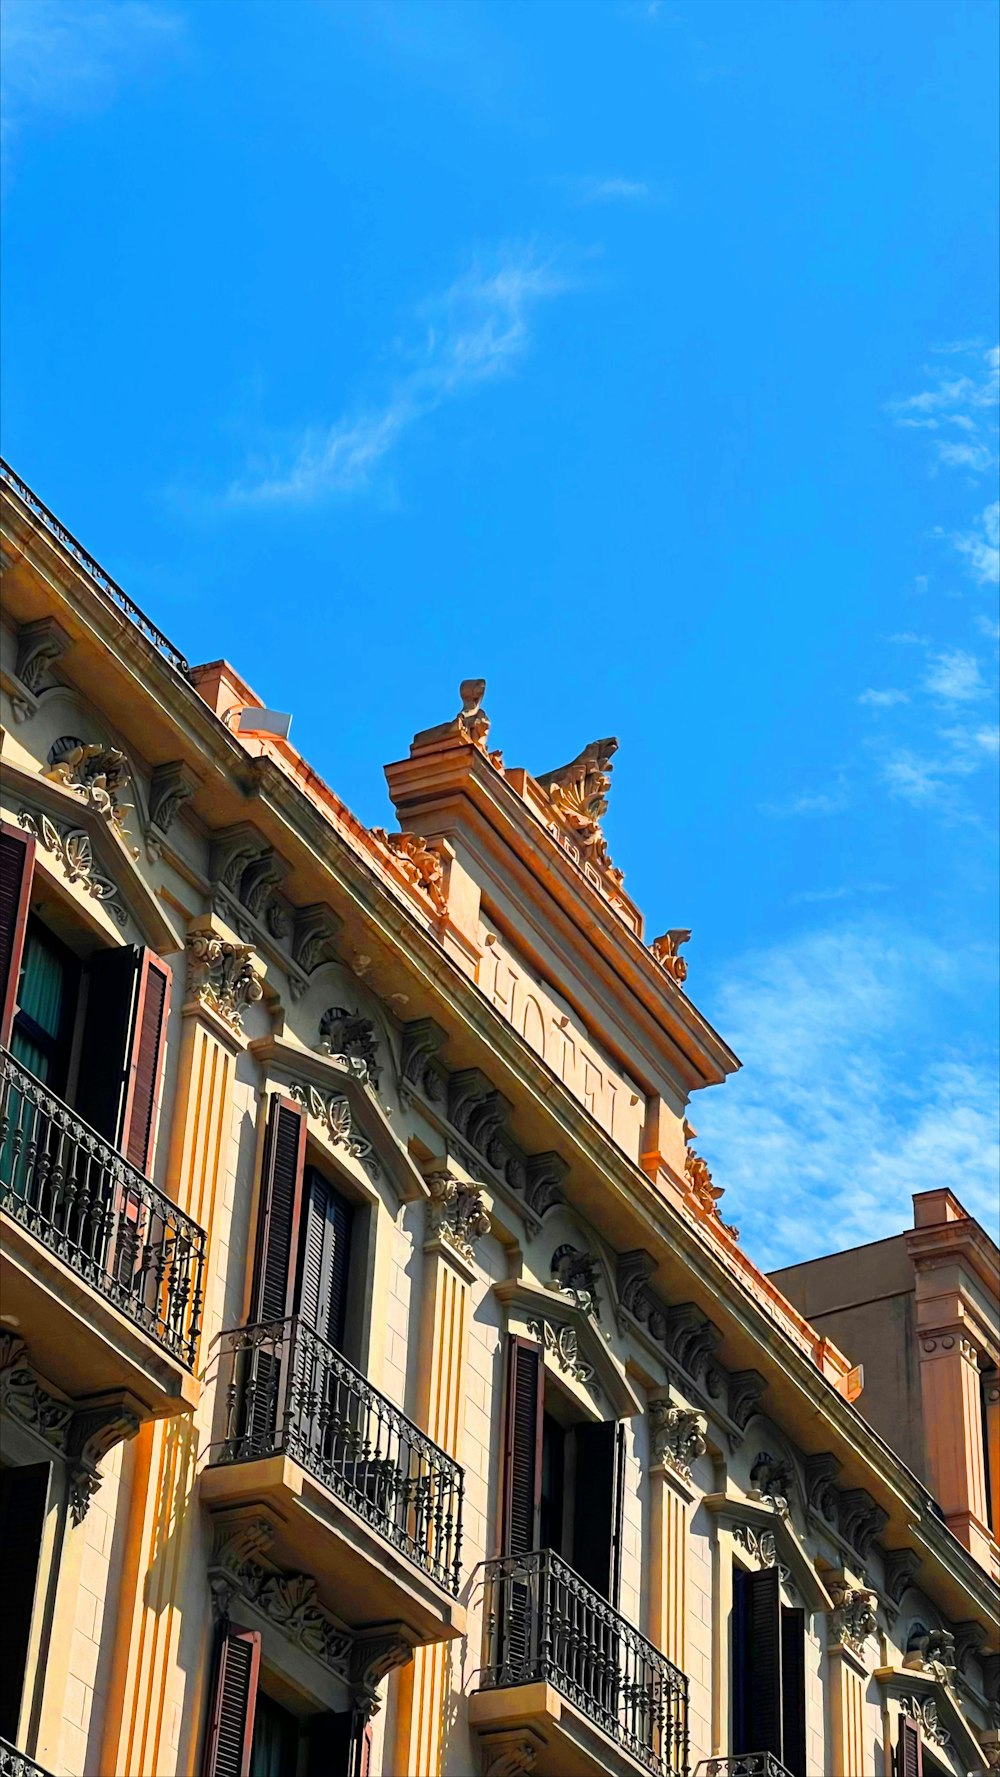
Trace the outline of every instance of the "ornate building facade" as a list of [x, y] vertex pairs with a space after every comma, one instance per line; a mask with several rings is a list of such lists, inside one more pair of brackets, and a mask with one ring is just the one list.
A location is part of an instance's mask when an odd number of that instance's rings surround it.
[[[0, 1777], [694, 1777], [961, 1777], [998, 1768], [997, 1516], [987, 1488], [938, 1499], [941, 1470], [898, 1454], [892, 1424], [864, 1411], [863, 1380], [851, 1339], [815, 1324], [746, 1254], [695, 1142], [691, 1098], [739, 1065], [688, 994], [682, 928], [649, 942], [601, 832], [616, 742], [602, 739], [542, 772], [507, 765], [493, 745], [480, 680], [463, 684], [459, 714], [421, 732], [385, 773], [400, 830], [365, 829], [293, 747], [227, 662], [193, 668], [12, 472], [3, 470], [2, 774], [0, 1116], [2, 1506], [7, 1634], [0, 1698]], [[963, 1365], [938, 1363], [921, 1427], [996, 1394], [996, 1250], [980, 1229]]]

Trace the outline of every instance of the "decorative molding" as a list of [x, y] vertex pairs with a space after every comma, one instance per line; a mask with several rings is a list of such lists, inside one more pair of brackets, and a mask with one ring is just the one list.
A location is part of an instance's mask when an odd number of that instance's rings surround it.
[[443, 841], [427, 840], [413, 833], [388, 834], [385, 829], [376, 827], [370, 830], [372, 837], [388, 851], [407, 882], [427, 896], [438, 916], [446, 914], [448, 903], [444, 883], [444, 859], [441, 848]]
[[392, 1671], [406, 1664], [412, 1659], [413, 1645], [402, 1631], [402, 1625], [392, 1625], [387, 1628], [356, 1636], [353, 1644], [350, 1665], [350, 1681], [355, 1705], [360, 1712], [369, 1719], [377, 1713], [381, 1705], [378, 1686]]
[[623, 873], [612, 865], [600, 823], [607, 810], [613, 768], [610, 762], [618, 747], [617, 739], [610, 737], [589, 743], [575, 759], [556, 769], [536, 775], [536, 781], [547, 793], [556, 822], [579, 849], [584, 859], [602, 871], [617, 887], [623, 880]]
[[16, 1333], [0, 1331], [0, 1410], [37, 1433], [54, 1450], [63, 1456], [66, 1452], [73, 1413], [72, 1404], [54, 1396], [43, 1387], [30, 1365], [26, 1344]]
[[18, 813], [18, 823], [54, 856], [63, 869], [69, 884], [79, 883], [95, 900], [99, 901], [118, 926], [124, 927], [127, 920], [126, 910], [119, 898], [119, 886], [97, 867], [91, 838], [85, 829], [52, 820], [48, 815], [22, 807]]
[[783, 1515], [787, 1514], [794, 1485], [794, 1471], [791, 1464], [787, 1459], [775, 1457], [763, 1451], [756, 1456], [750, 1472], [750, 1497], [771, 1505], [775, 1511]]
[[309, 976], [325, 962], [336, 958], [335, 941], [343, 923], [324, 903], [315, 903], [295, 910], [292, 930], [291, 951], [293, 960], [304, 975]]
[[908, 1548], [887, 1550], [884, 1559], [885, 1585], [887, 1594], [892, 1603], [898, 1608], [905, 1593], [913, 1583], [916, 1575], [922, 1563], [922, 1558], [915, 1550]]
[[971, 1659], [979, 1658], [981, 1650], [988, 1637], [986, 1626], [980, 1620], [970, 1619], [953, 1624], [953, 1640], [955, 1661], [958, 1671], [964, 1674]]
[[889, 1521], [889, 1514], [876, 1503], [870, 1494], [862, 1487], [841, 1491], [839, 1501], [839, 1522], [841, 1534], [864, 1561], [868, 1558], [874, 1542]]
[[537, 1749], [534, 1742], [525, 1738], [505, 1738], [496, 1742], [492, 1738], [482, 1741], [482, 1777], [529, 1777], [537, 1762]]
[[555, 1152], [545, 1152], [535, 1155], [527, 1156], [524, 1162], [526, 1181], [523, 1188], [525, 1201], [529, 1209], [539, 1221], [543, 1220], [548, 1211], [566, 1200], [562, 1185], [569, 1171], [569, 1165]]
[[248, 1005], [259, 1002], [263, 994], [263, 979], [254, 966], [252, 947], [224, 940], [209, 933], [194, 932], [186, 936], [188, 993], [216, 1013], [237, 1034], [242, 1034], [244, 1014]]
[[491, 1220], [482, 1203], [482, 1186], [458, 1179], [445, 1168], [425, 1175], [431, 1197], [428, 1209], [428, 1233], [430, 1239], [440, 1239], [450, 1246], [469, 1264], [473, 1263], [475, 1242], [490, 1232]]
[[597, 1396], [601, 1393], [594, 1366], [581, 1356], [577, 1331], [572, 1326], [538, 1316], [527, 1320], [528, 1332], [542, 1344], [545, 1351], [554, 1356], [560, 1369], [588, 1388]]
[[[372, 1179], [380, 1177], [382, 1169], [371, 1142], [358, 1131], [348, 1099], [340, 1094], [323, 1092], [310, 1082], [293, 1081], [289, 1086], [290, 1096], [303, 1105], [307, 1113], [323, 1124], [328, 1138], [334, 1147], [343, 1147], [353, 1158], [357, 1159]], [[363, 1064], [354, 1061], [360, 1076]]]
[[375, 1023], [356, 1010], [352, 1012], [343, 1007], [331, 1007], [322, 1016], [319, 1026], [319, 1052], [362, 1063], [366, 1077], [377, 1091], [380, 1073]]
[[51, 616], [21, 625], [18, 631], [15, 673], [20, 683], [30, 695], [30, 700], [13, 693], [10, 697], [15, 724], [30, 719], [37, 709], [37, 698], [42, 686], [41, 682], [56, 660], [60, 658], [70, 646], [70, 639]]
[[870, 1589], [856, 1586], [843, 1579], [832, 1578], [826, 1583], [835, 1607], [830, 1614], [829, 1640], [831, 1646], [845, 1645], [858, 1655], [862, 1655], [868, 1638], [877, 1634], [877, 1613], [878, 1595]]
[[127, 1394], [119, 1393], [77, 1408], [73, 1414], [67, 1445], [70, 1513], [75, 1525], [81, 1524], [101, 1483], [98, 1466], [114, 1445], [132, 1438], [139, 1430], [140, 1417], [135, 1408], [140, 1404]]
[[170, 830], [182, 807], [196, 791], [200, 780], [184, 761], [173, 761], [156, 766], [151, 775], [149, 798], [149, 818], [145, 833], [146, 852], [150, 862], [155, 862], [162, 856], [163, 848]]
[[209, 1573], [215, 1615], [227, 1618], [237, 1597], [251, 1604], [284, 1635], [348, 1684], [351, 1680], [351, 1661], [355, 1638], [340, 1626], [319, 1600], [315, 1578], [299, 1572], [288, 1573], [267, 1568], [256, 1559], [273, 1539], [273, 1526], [267, 1519], [251, 1519], [217, 1525]]
[[249, 822], [241, 822], [216, 831], [212, 836], [209, 851], [209, 874], [213, 885], [225, 888], [235, 900], [240, 901], [240, 886], [244, 871], [251, 861], [261, 856], [267, 848], [263, 836]]
[[666, 1400], [653, 1400], [649, 1402], [650, 1436], [650, 1467], [668, 1465], [685, 1479], [689, 1479], [693, 1464], [707, 1449], [707, 1419], [701, 1412], [679, 1407]]
[[404, 1083], [422, 1093], [433, 1104], [443, 1104], [447, 1095], [447, 1073], [439, 1059], [439, 1053], [447, 1039], [447, 1032], [430, 1017], [408, 1022], [402, 1026], [401, 1072]]
[[683, 1132], [686, 1145], [684, 1167], [688, 1187], [691, 1197], [698, 1208], [713, 1219], [734, 1239], [739, 1239], [738, 1227], [723, 1222], [718, 1209], [718, 1202], [725, 1193], [724, 1188], [714, 1185], [711, 1172], [706, 1162], [690, 1145], [697, 1132], [685, 1118], [683, 1125]]
[[822, 1452], [805, 1457], [804, 1462], [807, 1506], [827, 1523], [836, 1528], [839, 1522], [839, 1490], [835, 1483], [841, 1469], [841, 1462], [832, 1452]]
[[773, 1532], [768, 1530], [758, 1531], [753, 1526], [738, 1522], [733, 1528], [734, 1541], [762, 1568], [777, 1567], [780, 1579], [787, 1583], [790, 1578], [790, 1569], [779, 1560], [776, 1537]]
[[588, 1251], [563, 1243], [552, 1254], [551, 1270], [561, 1292], [567, 1295], [584, 1314], [599, 1320], [600, 1304], [598, 1292], [599, 1267], [596, 1258]]
[[728, 1373], [728, 1414], [738, 1428], [740, 1436], [731, 1435], [731, 1441], [737, 1446], [742, 1443], [748, 1424], [758, 1411], [768, 1385], [767, 1379], [755, 1370], [750, 1369]]
[[239, 898], [253, 919], [267, 923], [276, 891], [289, 873], [289, 866], [281, 856], [270, 847], [247, 864], [240, 878]]
[[650, 948], [653, 957], [678, 986], [682, 985], [687, 978], [688, 970], [687, 960], [679, 955], [680, 947], [690, 941], [692, 934], [690, 929], [674, 928], [651, 941]]
[[45, 779], [72, 791], [99, 815], [124, 843], [130, 838], [123, 821], [133, 805], [120, 801], [121, 796], [129, 786], [129, 772], [122, 752], [101, 742], [86, 742], [75, 736], [62, 736], [49, 749], [47, 764], [41, 774]]
[[951, 1736], [939, 1720], [937, 1701], [932, 1697], [920, 1698], [914, 1695], [904, 1694], [899, 1697], [900, 1711], [916, 1723], [926, 1737], [933, 1743], [943, 1748], [949, 1744]]

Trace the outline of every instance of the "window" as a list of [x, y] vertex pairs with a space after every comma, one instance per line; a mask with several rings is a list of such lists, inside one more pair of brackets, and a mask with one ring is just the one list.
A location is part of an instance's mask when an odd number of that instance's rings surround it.
[[805, 1777], [805, 1613], [780, 1603], [780, 1573], [776, 1565], [751, 1574], [736, 1564], [733, 1571], [733, 1702], [732, 1747], [733, 1754], [770, 1753], [781, 1762], [792, 1777]]
[[298, 1311], [328, 1343], [342, 1351], [345, 1344], [353, 1207], [314, 1165], [305, 1169], [303, 1193], [303, 1209], [298, 1267]]
[[221, 1627], [216, 1654], [202, 1770], [203, 1777], [352, 1777], [358, 1766], [360, 1723], [351, 1712], [316, 1711], [305, 1698], [296, 1710], [272, 1695], [269, 1687], [277, 1682], [261, 1660], [261, 1634], [226, 1623]]
[[0, 1545], [4, 1550], [4, 1656], [0, 1664], [0, 1738], [18, 1744], [21, 1711], [50, 1480], [51, 1464], [44, 1462], [0, 1469]]
[[624, 1456], [624, 1425], [583, 1420], [574, 1401], [545, 1370], [541, 1347], [517, 1336], [509, 1341], [507, 1381], [507, 1428], [505, 1461], [503, 1553], [523, 1554], [535, 1549], [553, 1549], [603, 1597], [616, 1605], [619, 1582]]
[[80, 970], [78, 960], [32, 915], [27, 927], [11, 1040], [11, 1051], [24, 1067], [61, 1096], [66, 1092], [71, 1038], [75, 1019]]

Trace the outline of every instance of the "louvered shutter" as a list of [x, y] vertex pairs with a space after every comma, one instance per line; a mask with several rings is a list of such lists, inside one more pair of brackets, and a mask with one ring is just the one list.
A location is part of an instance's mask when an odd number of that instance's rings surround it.
[[320, 1335], [338, 1350], [342, 1350], [345, 1335], [352, 1215], [352, 1207], [316, 1169], [309, 1168], [306, 1174], [303, 1204], [303, 1223], [299, 1281], [298, 1311]]
[[75, 1107], [81, 1117], [112, 1145], [119, 1147], [124, 1129], [131, 1075], [132, 1035], [144, 951], [136, 946], [120, 946], [96, 952], [88, 966], [86, 1008]]
[[782, 1761], [782, 1684], [779, 1573], [776, 1565], [745, 1576], [747, 1610], [745, 1624], [746, 1648], [749, 1669], [746, 1700], [747, 1744], [738, 1750], [745, 1752], [770, 1752], [777, 1760]]
[[501, 1537], [503, 1554], [524, 1554], [537, 1547], [540, 1508], [543, 1401], [543, 1360], [541, 1346], [513, 1334], [508, 1339], [506, 1389], [504, 1477]]
[[617, 1609], [619, 1605], [623, 1559], [624, 1521], [623, 1523], [626, 1476], [626, 1427], [624, 1422], [618, 1422], [615, 1433], [615, 1461], [612, 1524], [611, 1573], [610, 1603]]
[[203, 1777], [249, 1777], [255, 1708], [260, 1659], [261, 1636], [258, 1632], [239, 1630], [224, 1622], [217, 1651], [213, 1695], [203, 1767]]
[[274, 1096], [271, 1101], [264, 1151], [250, 1315], [251, 1323], [281, 1321], [292, 1312], [294, 1293], [294, 1269], [301, 1205], [305, 1141], [305, 1116], [300, 1107], [291, 1100]]
[[15, 1009], [33, 872], [35, 840], [32, 836], [5, 822], [0, 822], [0, 1043], [9, 1044]]
[[781, 1607], [782, 1754], [782, 1761], [791, 1777], [806, 1777], [805, 1660], [805, 1612], [800, 1608]]
[[897, 1777], [923, 1777], [923, 1764], [921, 1734], [918, 1724], [910, 1717], [900, 1715], [897, 1754]]
[[142, 1172], [150, 1173], [156, 1131], [165, 1052], [166, 1023], [170, 997], [171, 971], [168, 965], [150, 949], [140, 951], [137, 975], [137, 988], [130, 1037], [121, 1146], [126, 1158]]

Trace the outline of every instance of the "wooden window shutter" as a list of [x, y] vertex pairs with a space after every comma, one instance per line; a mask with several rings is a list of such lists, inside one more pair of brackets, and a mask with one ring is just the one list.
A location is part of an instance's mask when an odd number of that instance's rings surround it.
[[283, 1321], [292, 1311], [294, 1299], [294, 1262], [297, 1251], [305, 1152], [305, 1116], [300, 1106], [290, 1099], [272, 1096], [264, 1149], [250, 1315], [251, 1323]]
[[314, 1167], [306, 1171], [303, 1198], [301, 1255], [299, 1269], [298, 1311], [320, 1335], [336, 1348], [342, 1350], [345, 1333], [348, 1282], [349, 1278], [352, 1207]]
[[8, 823], [0, 821], [0, 1043], [9, 1044], [15, 1009], [33, 872], [35, 842], [33, 837]]
[[140, 952], [137, 976], [137, 987], [130, 1039], [121, 1143], [126, 1158], [143, 1173], [150, 1172], [157, 1124], [165, 1051], [166, 1024], [170, 998], [171, 972], [169, 966], [152, 951], [147, 949]]
[[623, 1559], [624, 1522], [624, 1507], [626, 1476], [626, 1426], [624, 1422], [618, 1422], [615, 1432], [615, 1457], [611, 1560], [611, 1583], [609, 1601], [617, 1609], [619, 1605]]
[[259, 1632], [239, 1630], [224, 1622], [217, 1652], [213, 1692], [202, 1777], [249, 1777], [255, 1708], [260, 1661], [261, 1636]]
[[781, 1607], [782, 1761], [791, 1777], [806, 1777], [805, 1657], [805, 1614], [802, 1608]]
[[541, 1469], [543, 1402], [543, 1354], [540, 1346], [520, 1336], [512, 1335], [508, 1338], [505, 1412], [504, 1475], [502, 1502], [501, 1549], [504, 1554], [524, 1555], [537, 1547], [541, 1494]]
[[576, 1464], [571, 1565], [603, 1597], [612, 1600], [616, 1506], [617, 1424], [613, 1421], [580, 1423], [575, 1428]]
[[742, 1752], [771, 1753], [777, 1760], [782, 1761], [782, 1683], [779, 1572], [776, 1565], [745, 1576], [746, 1617], [745, 1622], [745, 1649], [749, 1667], [746, 1697], [746, 1745], [738, 1749]]
[[923, 1777], [923, 1763], [921, 1733], [918, 1724], [910, 1717], [901, 1715], [899, 1719], [899, 1732], [896, 1763], [896, 1777]]
[[132, 1037], [143, 952], [138, 946], [121, 946], [96, 952], [88, 966], [87, 999], [75, 1107], [81, 1117], [113, 1146], [120, 1147], [125, 1124], [131, 1075]]

